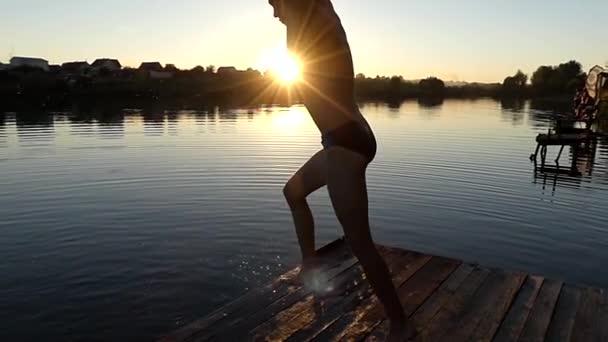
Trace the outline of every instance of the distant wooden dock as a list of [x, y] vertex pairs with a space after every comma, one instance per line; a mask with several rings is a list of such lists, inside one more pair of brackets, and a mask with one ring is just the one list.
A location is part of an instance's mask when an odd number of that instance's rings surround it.
[[[391, 271], [404, 307], [420, 332], [419, 341], [608, 341], [608, 294], [605, 290], [573, 285], [537, 276], [468, 264], [455, 260], [392, 248], [379, 247]], [[266, 286], [257, 288], [205, 317], [161, 339], [162, 342], [183, 341], [383, 341], [388, 327], [380, 304], [373, 294], [358, 265], [343, 241], [339, 240], [322, 249], [325, 273], [337, 290], [334, 295], [320, 298], [302, 287], [294, 280], [299, 269], [291, 270]]]
[[[598, 134], [586, 129], [569, 128], [570, 133], [558, 134], [539, 134], [536, 138], [537, 146], [535, 151], [530, 158], [535, 164], [537, 168], [539, 154], [540, 156], [540, 170], [543, 172], [568, 173], [572, 175], [578, 175], [577, 162], [580, 155], [590, 155], [594, 158], [597, 145], [597, 138]], [[569, 170], [562, 169], [559, 162], [562, 154], [566, 146], [572, 146], [572, 162]], [[560, 148], [555, 161], [555, 165], [547, 165], [546, 163], [549, 146], [559, 146]]]

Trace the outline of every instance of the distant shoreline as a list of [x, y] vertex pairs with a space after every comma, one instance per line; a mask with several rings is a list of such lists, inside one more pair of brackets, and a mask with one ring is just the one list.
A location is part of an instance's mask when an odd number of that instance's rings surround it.
[[[61, 66], [47, 66], [44, 60], [21, 58], [12, 62], [22, 64], [0, 71], [0, 110], [6, 110], [22, 108], [59, 109], [82, 103], [115, 103], [130, 107], [146, 106], [153, 103], [164, 104], [176, 108], [194, 108], [212, 106], [244, 107], [268, 104], [287, 105], [301, 103], [301, 98], [296, 87], [289, 87], [277, 81], [273, 74], [250, 69], [242, 71], [232, 67], [199, 67], [189, 70], [180, 70], [171, 65], [163, 66], [159, 63], [143, 63], [139, 69], [123, 68], [117, 60], [101, 59], [89, 66], [84, 62], [67, 63]], [[437, 78], [431, 77], [417, 81], [408, 81], [399, 76], [387, 77], [378, 76], [371, 78], [361, 74], [355, 75], [355, 96], [358, 101], [369, 101], [384, 102], [393, 107], [408, 99], [416, 99], [424, 106], [436, 106], [446, 99], [469, 99], [490, 98], [509, 101], [529, 99], [558, 101], [562, 102], [571, 101], [576, 90], [585, 79], [578, 63], [573, 61], [556, 67], [541, 67], [528, 84], [528, 76], [520, 72], [501, 83], [486, 84], [482, 83], [447, 83]]]

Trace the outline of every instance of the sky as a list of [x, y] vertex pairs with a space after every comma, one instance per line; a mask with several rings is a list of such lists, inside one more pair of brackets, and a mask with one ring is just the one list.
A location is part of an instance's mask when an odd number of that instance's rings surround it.
[[[445, 80], [460, 81], [499, 82], [519, 69], [531, 74], [539, 65], [554, 65], [574, 59], [582, 63], [585, 69], [608, 62], [608, 47], [604, 24], [608, 15], [608, 1], [603, 0], [374, 0], [332, 0], [346, 30], [352, 49], [356, 72], [368, 75], [401, 75], [408, 79], [436, 76]], [[137, 67], [142, 61], [157, 61], [174, 64], [180, 68], [211, 65], [261, 68], [264, 64], [260, 57], [270, 50], [285, 46], [285, 29], [272, 15], [272, 9], [265, 0], [22, 0], [16, 1], [0, 0], [0, 62], [7, 63], [11, 56], [31, 56], [42, 57], [56, 64], [68, 61], [86, 60], [90, 62], [99, 57], [117, 58], [124, 65]]]

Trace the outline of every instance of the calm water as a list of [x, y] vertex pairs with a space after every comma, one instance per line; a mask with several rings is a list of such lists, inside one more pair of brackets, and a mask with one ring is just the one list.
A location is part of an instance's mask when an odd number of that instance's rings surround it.
[[[0, 341], [150, 340], [209, 312], [237, 295], [272, 278], [298, 261], [297, 246], [288, 209], [281, 196], [282, 183], [319, 147], [319, 135], [302, 107], [206, 112], [122, 111], [100, 109], [89, 113], [6, 113], [0, 119]], [[379, 155], [369, 170], [370, 206], [374, 235], [379, 243], [513, 269], [531, 271], [576, 282], [608, 286], [608, 273], [603, 272], [608, 261], [608, 146], [601, 140], [594, 160], [585, 155], [578, 163], [584, 177], [536, 175], [528, 158], [534, 147], [534, 136], [549, 127], [556, 113], [530, 108], [529, 104], [515, 108], [489, 100], [477, 101], [449, 101], [431, 109], [410, 101], [395, 110], [382, 105], [367, 105], [362, 108], [378, 135]], [[324, 189], [310, 198], [317, 222], [319, 246], [342, 235]], [[566, 151], [563, 164], [571, 156]]]

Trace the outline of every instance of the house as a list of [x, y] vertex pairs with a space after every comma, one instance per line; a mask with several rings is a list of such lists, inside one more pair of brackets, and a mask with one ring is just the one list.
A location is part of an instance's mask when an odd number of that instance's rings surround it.
[[219, 75], [232, 75], [237, 73], [238, 72], [236, 68], [232, 66], [228, 66], [230, 67], [222, 67], [218, 68], [217, 73]]
[[174, 73], [169, 71], [165, 68], [158, 62], [145, 62], [140, 65], [138, 70], [146, 76], [152, 79], [169, 79], [173, 77]]
[[172, 72], [174, 73], [179, 71], [179, 69], [173, 64], [166, 64], [164, 70], [167, 72]]
[[164, 70], [161, 63], [157, 62], [143, 62], [138, 69], [141, 71], [148, 71], [146, 72], [155, 71], [160, 72], [164, 71]]
[[39, 58], [21, 57], [13, 57], [10, 61], [10, 68], [28, 67], [41, 69], [44, 71], [49, 71], [49, 64], [47, 60]]
[[71, 62], [63, 63], [61, 66], [63, 73], [70, 75], [86, 75], [92, 66], [87, 62], [78, 61], [76, 62]]
[[103, 58], [101, 59], [96, 59], [91, 66], [91, 68], [94, 72], [98, 72], [102, 70], [113, 72], [121, 70], [122, 66], [118, 60], [114, 59], [111, 59]]

